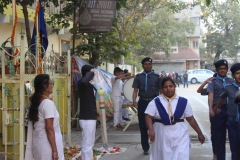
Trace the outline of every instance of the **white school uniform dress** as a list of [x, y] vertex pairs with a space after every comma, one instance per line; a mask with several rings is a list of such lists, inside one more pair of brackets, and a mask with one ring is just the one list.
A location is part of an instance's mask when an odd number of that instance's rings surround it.
[[62, 136], [59, 123], [59, 114], [54, 104], [51, 100], [47, 99], [44, 99], [40, 104], [38, 110], [38, 115], [39, 119], [33, 126], [31, 121], [29, 122], [28, 127], [27, 143], [26, 150], [25, 160], [52, 160], [52, 149], [47, 136], [45, 123], [45, 119], [52, 118], [54, 118], [53, 123], [54, 130], [55, 134], [55, 141], [56, 143], [59, 160], [64, 160]]
[[[155, 135], [155, 139], [151, 147], [150, 160], [189, 160], [189, 152], [190, 140], [188, 132], [188, 124], [185, 122], [179, 122], [173, 125], [165, 125], [162, 123], [156, 122], [153, 124]], [[146, 110], [145, 113], [146, 114], [150, 115], [157, 119], [161, 119], [154, 100], [152, 100], [148, 105]], [[188, 101], [183, 115], [180, 119], [184, 119], [193, 115], [192, 109]], [[167, 113], [168, 109], [168, 100], [161, 96], [161, 95], [156, 98], [159, 98]], [[172, 107], [172, 112], [174, 113], [175, 111], [179, 96], [176, 96], [172, 101], [171, 103]]]

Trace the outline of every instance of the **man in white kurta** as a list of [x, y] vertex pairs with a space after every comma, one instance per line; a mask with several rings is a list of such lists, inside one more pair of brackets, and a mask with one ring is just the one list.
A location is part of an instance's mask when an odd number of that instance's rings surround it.
[[[153, 124], [155, 135], [155, 139], [153, 143], [152, 144], [150, 156], [150, 160], [189, 160], [189, 152], [190, 140], [188, 132], [188, 124], [184, 122], [179, 122], [173, 125], [165, 125], [162, 123], [156, 122]], [[145, 112], [145, 114], [147, 114], [154, 117], [154, 119], [161, 119], [157, 108], [154, 100], [152, 100], [149, 104]], [[192, 109], [190, 104], [187, 101], [187, 104], [185, 110], [181, 119], [184, 119], [193, 115]], [[168, 111], [168, 100], [163, 97], [161, 95], [156, 98], [159, 98], [166, 111]], [[171, 102], [172, 108], [172, 112], [174, 113], [175, 112], [179, 96], [176, 96]]]
[[112, 89], [111, 98], [113, 102], [114, 108], [114, 126], [116, 126], [122, 122], [122, 106], [123, 102], [122, 95], [122, 91], [123, 83], [121, 79], [116, 79], [116, 76], [113, 76], [111, 79], [112, 85]]

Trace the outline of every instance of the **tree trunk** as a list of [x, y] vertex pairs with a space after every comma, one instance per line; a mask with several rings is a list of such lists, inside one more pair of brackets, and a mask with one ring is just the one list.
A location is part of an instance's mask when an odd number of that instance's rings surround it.
[[99, 61], [100, 55], [99, 56], [100, 44], [99, 46], [100, 41], [100, 37], [98, 36], [96, 36], [95, 41], [95, 49], [92, 50], [92, 54], [91, 63], [92, 65], [97, 66], [99, 65]]
[[99, 55], [98, 51], [93, 51], [92, 54], [92, 58], [90, 64], [95, 65], [93, 66], [98, 66], [99, 64]]
[[26, 0], [23, 0], [20, 4], [22, 5], [24, 17], [25, 23], [26, 34], [28, 46], [29, 48], [31, 45], [31, 38], [30, 27], [28, 15], [27, 5]]
[[214, 63], [219, 60], [220, 55], [222, 52], [222, 51], [218, 49], [215, 56], [214, 61]]
[[[80, 11], [78, 9], [74, 9], [73, 20], [73, 33], [72, 40], [73, 38], [72, 44], [73, 42], [72, 46], [73, 50], [72, 48], [73, 52], [72, 54], [76, 55], [75, 54], [75, 43], [76, 35], [77, 31], [76, 33], [77, 27], [77, 21], [79, 21], [78, 17], [79, 18], [78, 16], [77, 18], [77, 13]], [[76, 8], [76, 0], [74, 1], [74, 5]]]

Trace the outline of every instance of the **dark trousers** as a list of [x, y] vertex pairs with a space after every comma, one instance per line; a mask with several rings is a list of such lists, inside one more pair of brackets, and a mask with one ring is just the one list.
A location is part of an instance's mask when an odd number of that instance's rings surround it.
[[225, 146], [226, 142], [226, 130], [227, 112], [227, 108], [225, 107], [220, 107], [221, 111], [218, 115], [214, 115], [216, 116], [210, 118], [211, 126], [211, 137], [213, 153], [217, 155], [217, 160], [225, 160], [226, 158], [225, 159], [226, 150]]
[[217, 138], [217, 143], [216, 141], [217, 149], [216, 147], [217, 153], [216, 153], [217, 155], [217, 160], [225, 160], [226, 154], [226, 147], [225, 149], [226, 141], [226, 123], [228, 115], [227, 111], [227, 107], [223, 106], [225, 107], [221, 107], [221, 113], [218, 115], [217, 116], [218, 121], [217, 126], [217, 134], [216, 132]]
[[210, 129], [211, 136], [212, 148], [213, 154], [216, 154], [216, 119], [215, 121], [216, 117], [210, 117], [210, 124], [211, 122]]
[[179, 82], [177, 77], [174, 81], [177, 87], [179, 87]]
[[146, 126], [145, 119], [145, 113], [144, 113], [150, 101], [147, 101], [140, 98], [138, 102], [138, 117], [139, 125], [141, 136], [141, 142], [142, 148], [144, 151], [148, 151], [149, 149], [148, 133], [148, 130]]
[[184, 87], [185, 89], [185, 84], [188, 89], [188, 80], [184, 80]]
[[240, 160], [240, 130], [238, 126], [239, 124], [239, 122], [236, 122], [232, 120], [227, 120], [226, 125], [227, 125], [229, 140], [230, 143], [231, 157], [232, 160]]

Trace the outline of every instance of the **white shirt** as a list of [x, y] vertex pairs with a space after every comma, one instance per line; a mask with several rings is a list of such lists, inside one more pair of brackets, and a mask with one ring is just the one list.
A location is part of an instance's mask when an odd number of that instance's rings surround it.
[[123, 96], [121, 95], [123, 87], [123, 83], [121, 79], [116, 79], [116, 76], [114, 76], [111, 78], [112, 86], [112, 91], [111, 96]]
[[[160, 116], [154, 100], [152, 100], [148, 105], [145, 111], [145, 114], [147, 114], [151, 116], [152, 116], [157, 119], [161, 119], [161, 117]], [[190, 104], [189, 105], [188, 101], [184, 112], [182, 117], [180, 118], [182, 119], [187, 117], [191, 117], [193, 114], [192, 108]], [[168, 109], [168, 100], [163, 97], [161, 95], [156, 98], [159, 98], [167, 113]], [[176, 109], [177, 104], [179, 97], [180, 96], [176, 96], [171, 102], [172, 108], [172, 112], [174, 113]]]

